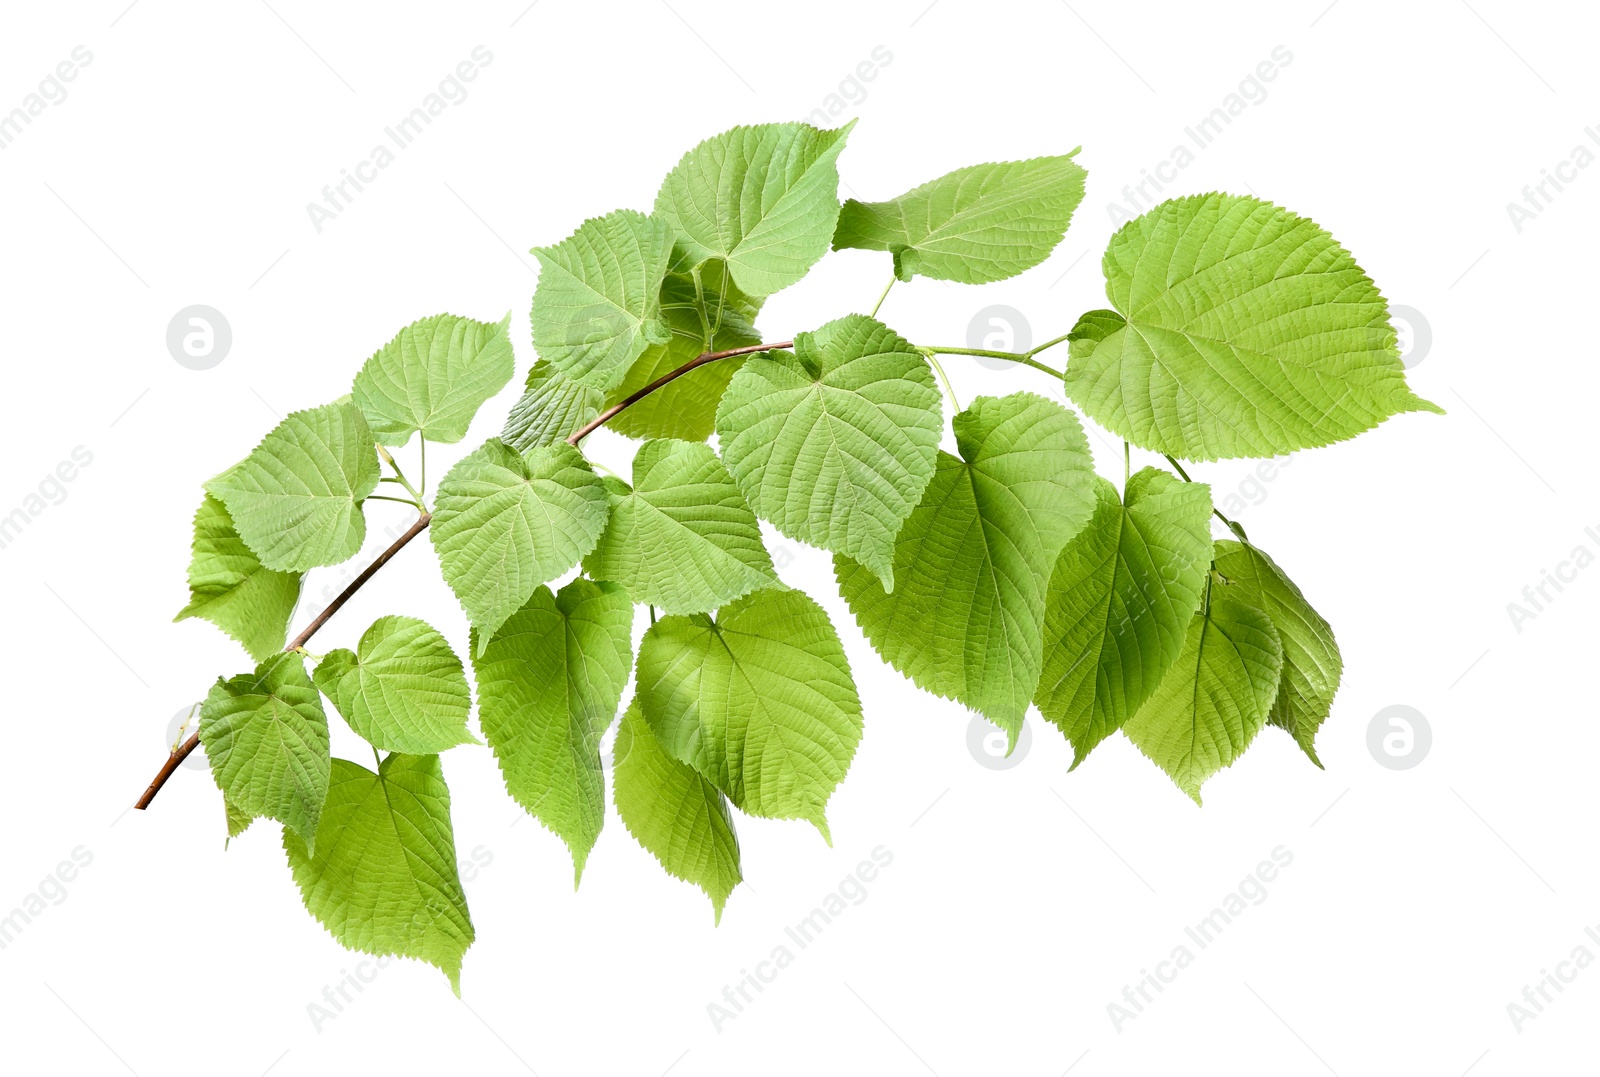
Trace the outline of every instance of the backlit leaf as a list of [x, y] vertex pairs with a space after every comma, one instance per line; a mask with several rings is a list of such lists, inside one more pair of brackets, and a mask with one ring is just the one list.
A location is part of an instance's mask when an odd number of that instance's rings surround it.
[[934, 477], [896, 539], [893, 566], [895, 590], [887, 593], [875, 573], [845, 557], [835, 556], [835, 570], [843, 594], [867, 638], [886, 661], [922, 688], [972, 707], [1006, 731], [1012, 747], [1041, 676], [1046, 583], [1063, 546], [1088, 522], [1095, 504], [1092, 464], [1083, 430], [1072, 412], [1035, 394], [1019, 393], [1001, 398], [981, 397], [952, 421], [960, 456], [939, 452]]
[[598, 745], [616, 715], [632, 658], [633, 607], [628, 594], [615, 584], [576, 579], [554, 595], [543, 585], [473, 660], [480, 694], [480, 720], [512, 798], [566, 843], [573, 857], [576, 883], [604, 822], [604, 785]]
[[767, 296], [797, 282], [827, 252], [839, 214], [837, 159], [853, 122], [835, 130], [820, 130], [798, 122], [734, 128], [707, 140], [688, 152], [663, 182], [654, 211], [674, 228], [694, 264], [715, 258], [724, 259], [735, 283], [750, 296]]
[[1347, 251], [1315, 223], [1254, 197], [1212, 194], [1170, 200], [1124, 226], [1112, 239], [1102, 262], [1113, 310], [1089, 311], [1073, 330], [1065, 384], [1069, 397], [1100, 425], [1143, 448], [1193, 460], [1274, 455], [1348, 439], [1401, 412], [1441, 410], [1408, 389], [1385, 299]]
[[634, 487], [613, 479], [611, 516], [597, 546], [584, 560], [584, 569], [592, 578], [612, 580], [623, 585], [636, 601], [651, 604], [670, 614], [707, 611], [761, 587], [777, 584], [771, 560], [763, 544], [757, 520], [725, 467], [708, 445], [676, 440], [652, 440], [641, 446], [633, 461]]
[[1322, 767], [1315, 750], [1315, 734], [1329, 714], [1342, 674], [1342, 659], [1330, 625], [1308, 603], [1299, 589], [1267, 554], [1253, 546], [1229, 540], [1216, 543], [1216, 569], [1228, 582], [1223, 592], [1269, 614], [1285, 651], [1282, 673], [1268, 722], [1289, 732], [1313, 763]]
[[866, 203], [851, 199], [844, 203], [833, 242], [834, 249], [859, 248], [893, 252], [896, 276], [907, 282], [914, 274], [973, 285], [1009, 278], [1044, 261], [1061, 240], [1084, 193], [1086, 171], [1073, 160], [1076, 150], [1066, 155], [978, 165], [959, 169], [885, 202]]
[[725, 461], [756, 512], [788, 536], [852, 558], [867, 567], [892, 589], [894, 540], [932, 478], [942, 427], [941, 398], [925, 356], [883, 324], [863, 315], [849, 315], [814, 332], [798, 334], [793, 355], [773, 351], [748, 361], [732, 381], [718, 411], [718, 434]]
[[238, 533], [267, 569], [297, 573], [322, 565], [337, 564], [360, 551], [366, 530], [360, 504], [378, 485], [380, 474], [374, 439], [361, 413], [350, 403], [337, 403], [290, 414], [239, 464], [207, 483], [206, 491], [224, 503]]
[[429, 442], [459, 443], [481, 405], [504, 388], [514, 373], [514, 358], [508, 334], [510, 314], [497, 324], [443, 314], [418, 320], [400, 331], [391, 341], [369, 358], [354, 380], [352, 400], [366, 418], [375, 439], [384, 445], [403, 446], [418, 432]]
[[285, 829], [283, 841], [291, 870], [307, 909], [346, 948], [377, 956], [398, 955], [420, 959], [443, 970], [458, 997], [462, 957], [475, 936], [459, 876], [450, 813], [450, 797], [437, 756], [390, 755], [384, 758], [377, 773], [344, 759], [332, 760], [332, 776], [313, 854], [294, 832]]
[[237, 814], [275, 818], [310, 844], [314, 840], [329, 781], [329, 733], [319, 696], [297, 653], [280, 653], [260, 664], [253, 673], [218, 680], [201, 706], [199, 735], [215, 781]]
[[495, 438], [460, 461], [439, 485], [431, 528], [432, 540], [444, 574], [476, 630], [479, 653], [507, 618], [526, 603], [538, 586], [564, 574], [592, 549], [604, 528], [607, 516], [607, 489], [576, 448], [564, 443], [538, 447], [523, 455]]
[[827, 800], [847, 770], [862, 732], [861, 708], [843, 648], [824, 610], [800, 591], [760, 590], [720, 609], [715, 618], [705, 614], [661, 618], [646, 633], [640, 645], [636, 687], [639, 705], [667, 753], [695, 768], [749, 815], [810, 820], [831, 843], [824, 811]]
[[1212, 557], [1210, 495], [1205, 484], [1185, 483], [1163, 471], [1147, 468], [1130, 477], [1124, 502], [1110, 482], [1098, 480], [1099, 505], [1090, 523], [1063, 549], [1050, 581], [1044, 626], [1045, 661], [1035, 700], [1042, 715], [1058, 726], [1074, 745], [1074, 769], [1100, 741], [1120, 728], [1152, 694], [1176, 658], [1200, 599]]
[[728, 896], [741, 880], [739, 845], [725, 795], [691, 767], [664, 752], [635, 701], [624, 714], [615, 745], [614, 798], [622, 822], [644, 848], [653, 854], [668, 873], [702, 888], [711, 899], [718, 923]]
[[1278, 634], [1266, 613], [1219, 594], [1220, 585], [1213, 585], [1209, 607], [1198, 611], [1190, 622], [1182, 650], [1150, 698], [1124, 726], [1125, 735], [1148, 757], [1169, 774], [1178, 787], [1199, 803], [1202, 783], [1241, 756], [1265, 723], [1276, 692], [1284, 654]]
[[472, 699], [461, 663], [443, 636], [425, 622], [411, 617], [388, 616], [377, 619], [363, 635], [355, 652], [342, 648], [326, 654], [313, 674], [314, 683], [332, 701], [353, 730], [380, 750], [420, 754], [439, 753], [461, 743], [478, 743], [466, 727]]
[[207, 493], [195, 516], [192, 556], [188, 571], [190, 602], [173, 618], [177, 622], [194, 616], [208, 620], [242, 644], [253, 660], [261, 661], [284, 648], [288, 624], [299, 599], [303, 577], [298, 573], [280, 572], [264, 568], [252, 550], [241, 540], [223, 503]]

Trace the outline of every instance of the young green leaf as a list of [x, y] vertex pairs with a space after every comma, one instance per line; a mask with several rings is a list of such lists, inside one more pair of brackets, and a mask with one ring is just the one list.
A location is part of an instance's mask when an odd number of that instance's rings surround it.
[[727, 465], [756, 512], [788, 536], [844, 555], [867, 567], [892, 591], [894, 539], [932, 479], [942, 428], [941, 397], [925, 357], [896, 333], [868, 316], [850, 315], [796, 338], [794, 354], [772, 353], [749, 360], [734, 377], [718, 411], [717, 431]]
[[895, 590], [889, 594], [871, 571], [844, 556], [835, 557], [835, 571], [843, 594], [867, 638], [886, 661], [923, 688], [976, 709], [1005, 730], [1013, 747], [1040, 677], [1046, 580], [1062, 548], [1090, 518], [1095, 504], [1092, 464], [1085, 435], [1075, 414], [1034, 394], [1018, 393], [1003, 398], [981, 397], [952, 421], [960, 458], [940, 451], [933, 480], [896, 538], [893, 566]]
[[1200, 599], [1212, 556], [1210, 488], [1201, 483], [1185, 483], [1161, 470], [1147, 468], [1130, 477], [1124, 503], [1111, 483], [1098, 479], [1099, 504], [1089, 524], [1062, 550], [1049, 583], [1044, 624], [1045, 658], [1035, 701], [1042, 715], [1060, 728], [1073, 745], [1075, 769], [1098, 743], [1121, 727], [1152, 694], [1177, 657]]
[[778, 584], [771, 559], [763, 545], [758, 522], [727, 469], [708, 445], [676, 440], [651, 440], [640, 448], [633, 462], [634, 486], [610, 479], [612, 497], [610, 518], [596, 547], [584, 560], [584, 569], [591, 577], [619, 582], [636, 601], [656, 606], [670, 614], [708, 611], [759, 588]]
[[1328, 715], [1342, 675], [1342, 659], [1330, 626], [1305, 599], [1300, 590], [1265, 552], [1246, 544], [1227, 540], [1216, 543], [1216, 569], [1227, 581], [1226, 594], [1267, 613], [1279, 635], [1284, 651], [1283, 669], [1268, 722], [1289, 732], [1311, 761], [1321, 768], [1315, 749], [1315, 735]]
[[1043, 262], [1060, 242], [1084, 194], [1086, 171], [1072, 160], [1078, 149], [1066, 155], [978, 165], [956, 170], [886, 202], [866, 203], [851, 199], [843, 204], [833, 242], [834, 249], [855, 248], [893, 252], [896, 277], [906, 282], [915, 274], [972, 285], [1009, 278]]
[[452, 468], [438, 488], [431, 530], [445, 579], [454, 590], [477, 633], [480, 654], [503, 622], [526, 603], [538, 586], [565, 573], [595, 546], [607, 520], [607, 489], [575, 447], [562, 443], [535, 448], [524, 456], [497, 439], [491, 439]]
[[1219, 594], [1213, 585], [1208, 607], [1198, 611], [1190, 622], [1181, 652], [1149, 699], [1125, 724], [1124, 733], [1142, 752], [1165, 771], [1179, 787], [1199, 804], [1201, 786], [1208, 778], [1240, 757], [1265, 723], [1276, 692], [1284, 655], [1277, 631], [1266, 613]]
[[647, 345], [664, 343], [671, 333], [660, 313], [660, 291], [673, 251], [673, 232], [665, 220], [630, 210], [620, 210], [585, 222], [573, 235], [555, 246], [533, 249], [542, 266], [532, 308], [533, 341], [540, 356], [577, 381], [604, 391], [614, 387]]
[[[663, 312], [674, 333], [666, 344], [649, 347], [604, 402], [608, 407], [617, 403], [703, 353], [747, 347], [761, 342], [753, 323], [761, 302], [744, 295], [728, 277], [723, 262], [714, 260], [701, 267], [699, 287], [687, 272], [669, 274], [662, 293]], [[744, 360], [734, 356], [702, 366], [643, 397], [615, 417], [607, 426], [616, 432], [635, 438], [675, 438], [702, 442], [711, 436], [716, 408], [728, 384]], [[687, 255], [680, 257], [679, 265], [687, 264]]]
[[811, 821], [831, 844], [825, 813], [827, 800], [848, 769], [862, 732], [861, 708], [842, 646], [823, 608], [799, 591], [760, 590], [720, 609], [715, 619], [704, 613], [658, 620], [641, 640], [636, 677], [638, 703], [665, 750], [706, 777], [748, 814], [772, 818], [801, 818]]
[[376, 489], [380, 475], [374, 440], [363, 416], [351, 403], [341, 402], [290, 414], [241, 463], [206, 483], [206, 491], [224, 503], [238, 533], [267, 569], [296, 573], [345, 560], [359, 552], [366, 532], [360, 502]]
[[614, 798], [621, 820], [640, 845], [653, 854], [668, 873], [702, 888], [711, 900], [718, 924], [727, 898], [742, 879], [738, 843], [725, 796], [691, 767], [664, 752], [635, 701], [623, 715], [615, 745]]
[[504, 388], [514, 373], [514, 359], [508, 334], [510, 314], [496, 324], [445, 314], [419, 319], [402, 330], [368, 359], [354, 380], [352, 400], [365, 417], [377, 443], [403, 447], [415, 432], [430, 442], [459, 443], [480, 406]]
[[1385, 299], [1347, 251], [1315, 223], [1254, 197], [1213, 194], [1170, 200], [1124, 226], [1112, 239], [1102, 262], [1113, 311], [1094, 311], [1082, 316], [1072, 334], [1065, 384], [1069, 397], [1102, 426], [1143, 448], [1191, 460], [1274, 455], [1348, 439], [1401, 412], [1441, 410], [1408, 389]]
[[797, 282], [827, 252], [839, 214], [837, 159], [854, 121], [836, 130], [819, 130], [801, 122], [738, 127], [707, 140], [688, 152], [663, 182], [654, 212], [673, 226], [694, 265], [716, 257], [726, 261], [734, 282], [749, 295], [767, 296]]
[[565, 841], [573, 857], [576, 885], [604, 821], [604, 783], [598, 744], [617, 712], [632, 657], [631, 636], [633, 608], [628, 594], [615, 584], [576, 579], [553, 596], [548, 587], [539, 587], [529, 601], [473, 659], [480, 693], [479, 712], [484, 734], [500, 765], [508, 791], [518, 804]]
[[604, 392], [571, 379], [552, 363], [541, 359], [530, 368], [524, 393], [512, 407], [500, 436], [502, 440], [519, 452], [525, 453], [538, 446], [564, 440], [584, 425], [597, 417], [605, 399]]
[[314, 671], [313, 680], [356, 733], [380, 750], [421, 755], [441, 752], [461, 743], [479, 743], [466, 727], [472, 701], [461, 662], [442, 635], [425, 622], [411, 617], [388, 616], [377, 619], [364, 633], [355, 652], [342, 648], [328, 653]]
[[444, 971], [459, 998], [461, 961], [475, 935], [458, 872], [450, 813], [450, 797], [438, 757], [391, 754], [383, 759], [376, 774], [353, 762], [336, 758], [313, 853], [292, 831], [284, 830], [283, 842], [291, 871], [307, 909], [344, 947], [376, 956], [399, 955], [422, 960]]
[[223, 503], [207, 493], [195, 515], [191, 562], [188, 571], [190, 602], [173, 618], [177, 622], [194, 616], [208, 620], [243, 645], [251, 658], [259, 662], [284, 648], [288, 623], [298, 602], [303, 578], [299, 573], [279, 572], [264, 568], [252, 550], [241, 540]]
[[217, 785], [238, 814], [273, 818], [313, 845], [329, 782], [329, 732], [318, 694], [298, 654], [281, 653], [261, 663], [253, 673], [218, 680], [202, 704], [198, 732]]

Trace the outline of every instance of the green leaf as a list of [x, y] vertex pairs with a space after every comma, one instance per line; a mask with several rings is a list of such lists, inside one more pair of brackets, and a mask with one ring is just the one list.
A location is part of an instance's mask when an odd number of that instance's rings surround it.
[[1330, 625], [1308, 603], [1299, 589], [1267, 554], [1253, 546], [1229, 540], [1216, 543], [1216, 569], [1228, 582], [1223, 592], [1268, 614], [1281, 640], [1284, 658], [1282, 672], [1268, 722], [1289, 732], [1312, 762], [1321, 767], [1314, 744], [1317, 731], [1328, 716], [1342, 675], [1342, 659]]
[[868, 316], [850, 315], [795, 339], [795, 354], [769, 353], [748, 361], [733, 379], [718, 411], [718, 437], [727, 465], [756, 512], [790, 537], [844, 555], [866, 566], [892, 591], [894, 538], [932, 480], [942, 426], [941, 397], [924, 355], [890, 329]]
[[538, 446], [564, 440], [583, 426], [597, 417], [605, 399], [604, 393], [571, 379], [550, 362], [541, 359], [530, 368], [524, 393], [512, 407], [500, 436], [502, 440], [520, 452], [526, 452]]
[[632, 657], [631, 636], [633, 608], [628, 594], [615, 584], [576, 579], [555, 595], [542, 586], [473, 660], [480, 694], [479, 712], [484, 734], [498, 761], [509, 793], [523, 808], [565, 841], [573, 857], [576, 885], [605, 818], [604, 787], [599, 742], [617, 712]]
[[614, 800], [623, 823], [640, 845], [653, 854], [669, 874], [700, 887], [711, 899], [718, 923], [728, 896], [742, 880], [738, 841], [725, 795], [691, 767], [669, 756], [659, 744], [635, 701], [624, 713], [615, 745]]
[[607, 522], [607, 489], [577, 449], [564, 443], [537, 447], [524, 456], [495, 438], [452, 467], [438, 489], [431, 530], [445, 579], [452, 587], [477, 633], [479, 653], [503, 622], [526, 603], [537, 587], [565, 573], [594, 547]]
[[[667, 343], [648, 348], [604, 403], [613, 405], [707, 351], [729, 350], [761, 343], [753, 324], [761, 303], [746, 296], [728, 279], [723, 262], [711, 261], [701, 267], [699, 288], [686, 270], [669, 275], [663, 289], [663, 311], [674, 333]], [[734, 356], [704, 365], [662, 386], [626, 409], [607, 424], [610, 430], [635, 438], [675, 438], [702, 442], [710, 436], [718, 403], [744, 358]], [[687, 265], [687, 255], [678, 264]]]
[[253, 660], [262, 661], [285, 646], [289, 620], [299, 600], [302, 575], [268, 570], [239, 536], [223, 503], [208, 494], [195, 514], [191, 562], [188, 571], [190, 602], [173, 618], [176, 622], [195, 616], [209, 621], [242, 644]]
[[1130, 477], [1124, 503], [1110, 482], [1098, 480], [1099, 504], [1089, 524], [1062, 551], [1049, 582], [1044, 626], [1045, 660], [1035, 700], [1042, 715], [1061, 729], [1074, 746], [1074, 770], [1100, 741], [1122, 727], [1154, 691], [1182, 648], [1188, 626], [1199, 604], [1212, 557], [1210, 492], [1205, 484], [1183, 482], [1165, 472], [1148, 467]]
[[366, 532], [359, 503], [376, 489], [380, 475], [374, 440], [360, 411], [348, 403], [337, 403], [290, 414], [239, 464], [207, 483], [206, 491], [223, 502], [239, 534], [266, 568], [287, 573], [342, 562], [359, 552]]
[[401, 330], [391, 341], [369, 358], [354, 380], [352, 400], [365, 417], [377, 443], [402, 447], [418, 431], [428, 442], [459, 443], [481, 405], [504, 388], [514, 373], [514, 359], [508, 333], [511, 315], [494, 324], [446, 314], [420, 319]]
[[637, 701], [666, 752], [695, 768], [749, 814], [772, 818], [801, 818], [811, 821], [831, 844], [825, 813], [826, 802], [848, 768], [862, 733], [861, 708], [842, 646], [823, 608], [799, 591], [760, 590], [722, 608], [715, 619], [705, 614], [662, 618], [654, 624], [641, 640], [636, 678]]
[[249, 828], [256, 816], [238, 807], [224, 795], [224, 803], [229, 842]]
[[458, 874], [450, 810], [450, 794], [437, 756], [387, 755], [376, 773], [345, 759], [333, 759], [331, 780], [313, 855], [296, 835], [285, 829], [284, 849], [307, 910], [346, 948], [377, 956], [398, 955], [420, 959], [443, 970], [458, 998], [461, 961], [475, 934]]
[[283, 823], [308, 843], [314, 842], [329, 783], [329, 732], [318, 694], [298, 654], [281, 653], [259, 664], [254, 672], [216, 682], [202, 705], [198, 732], [216, 783], [237, 813], [271, 818]]
[[1123, 727], [1129, 739], [1199, 805], [1201, 786], [1208, 778], [1241, 756], [1265, 723], [1275, 695], [1284, 654], [1277, 632], [1268, 614], [1224, 596], [1213, 586], [1208, 608], [1198, 611], [1190, 622], [1181, 652], [1150, 698]]
[[472, 700], [461, 662], [442, 635], [425, 622], [411, 617], [388, 616], [377, 619], [362, 636], [357, 652], [339, 648], [324, 657], [313, 674], [314, 684], [332, 701], [353, 730], [378, 749], [421, 755], [441, 752], [461, 743], [479, 743], [466, 727]]
[[1034, 394], [1018, 393], [1001, 398], [981, 397], [952, 421], [960, 458], [940, 451], [933, 480], [896, 538], [893, 566], [895, 590], [889, 594], [871, 571], [846, 557], [835, 557], [835, 571], [843, 594], [867, 638], [886, 661], [923, 688], [977, 710], [1006, 731], [1012, 748], [1040, 678], [1046, 582], [1062, 548], [1089, 520], [1095, 504], [1092, 464], [1085, 435], [1075, 414]]
[[1043, 262], [1060, 242], [1084, 193], [1086, 171], [1073, 161], [1077, 149], [1066, 155], [978, 165], [956, 170], [886, 202], [865, 203], [852, 199], [844, 202], [833, 241], [834, 249], [857, 248], [893, 252], [896, 277], [908, 282], [914, 274], [971, 285], [1009, 278]]
[[660, 291], [673, 251], [673, 233], [666, 220], [629, 210], [617, 210], [603, 217], [587, 220], [573, 235], [555, 246], [533, 249], [542, 266], [532, 308], [533, 340], [539, 355], [579, 382], [604, 391], [615, 386], [647, 345], [664, 343], [671, 333], [660, 314]]
[[669, 614], [709, 611], [758, 588], [778, 584], [774, 569], [761, 538], [759, 525], [725, 466], [709, 446], [678, 440], [652, 440], [641, 446], [633, 462], [634, 487], [613, 479], [610, 519], [595, 549], [584, 559], [584, 569], [591, 577], [618, 582], [639, 602], [657, 606]]
[[708, 139], [687, 153], [663, 182], [654, 211], [674, 228], [695, 265], [715, 257], [725, 260], [734, 281], [749, 295], [767, 296], [797, 282], [827, 252], [839, 214], [837, 159], [854, 121], [839, 129], [821, 130], [799, 123], [738, 127]]
[[1348, 252], [1315, 223], [1259, 199], [1213, 193], [1168, 201], [1124, 226], [1112, 239], [1102, 262], [1113, 311], [1094, 311], [1082, 316], [1072, 334], [1065, 384], [1069, 397], [1102, 426], [1142, 448], [1194, 460], [1276, 455], [1351, 438], [1397, 413], [1441, 410], [1408, 389], [1385, 299]]

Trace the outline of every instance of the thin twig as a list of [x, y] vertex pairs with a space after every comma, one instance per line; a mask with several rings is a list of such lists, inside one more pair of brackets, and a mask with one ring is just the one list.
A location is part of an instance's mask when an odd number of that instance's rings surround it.
[[[359, 575], [293, 640], [286, 645], [285, 651], [294, 651], [301, 648], [349, 599], [359, 589], [397, 553], [428, 526], [431, 519], [429, 514], [423, 513], [413, 525], [400, 536]], [[135, 805], [138, 810], [145, 810], [177, 768], [200, 744], [198, 731], [171, 753], [162, 767]]]
[[767, 351], [794, 348], [793, 340], [775, 343], [763, 343], [722, 351], [704, 353], [687, 363], [669, 372], [602, 412], [598, 417], [579, 429], [567, 438], [568, 443], [575, 446], [592, 432], [641, 399], [680, 377], [699, 367], [721, 359]]
[[1032, 359], [1033, 351], [1024, 353], [982, 349], [951, 347], [926, 347], [921, 350], [926, 354], [964, 355], [1002, 359], [1031, 367], [1059, 379], [1064, 379], [1064, 372]]

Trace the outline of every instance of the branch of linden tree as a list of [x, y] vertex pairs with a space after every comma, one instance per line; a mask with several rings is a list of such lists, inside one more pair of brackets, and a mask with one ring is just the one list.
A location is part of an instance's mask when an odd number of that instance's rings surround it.
[[[584, 438], [638, 401], [698, 367], [726, 358], [795, 347], [792, 341], [765, 343], [702, 354], [655, 380], [607, 409], [566, 439], [574, 447]], [[397, 553], [429, 525], [432, 516], [424, 509], [418, 520], [346, 587], [284, 650], [291, 651], [303, 650], [304, 644], [367, 582]], [[172, 751], [160, 770], [134, 806], [140, 810], [146, 809], [177, 768], [200, 744], [198, 731]], [[1062, 341], [1064, 336], [1024, 353], [952, 348], [920, 348], [926, 354], [960, 354], [1007, 359], [1034, 367], [1059, 378], [1062, 373], [1031, 359], [1034, 354]], [[378, 454], [394, 470], [400, 484], [422, 504], [421, 495], [405, 479], [387, 449], [379, 445]]]

